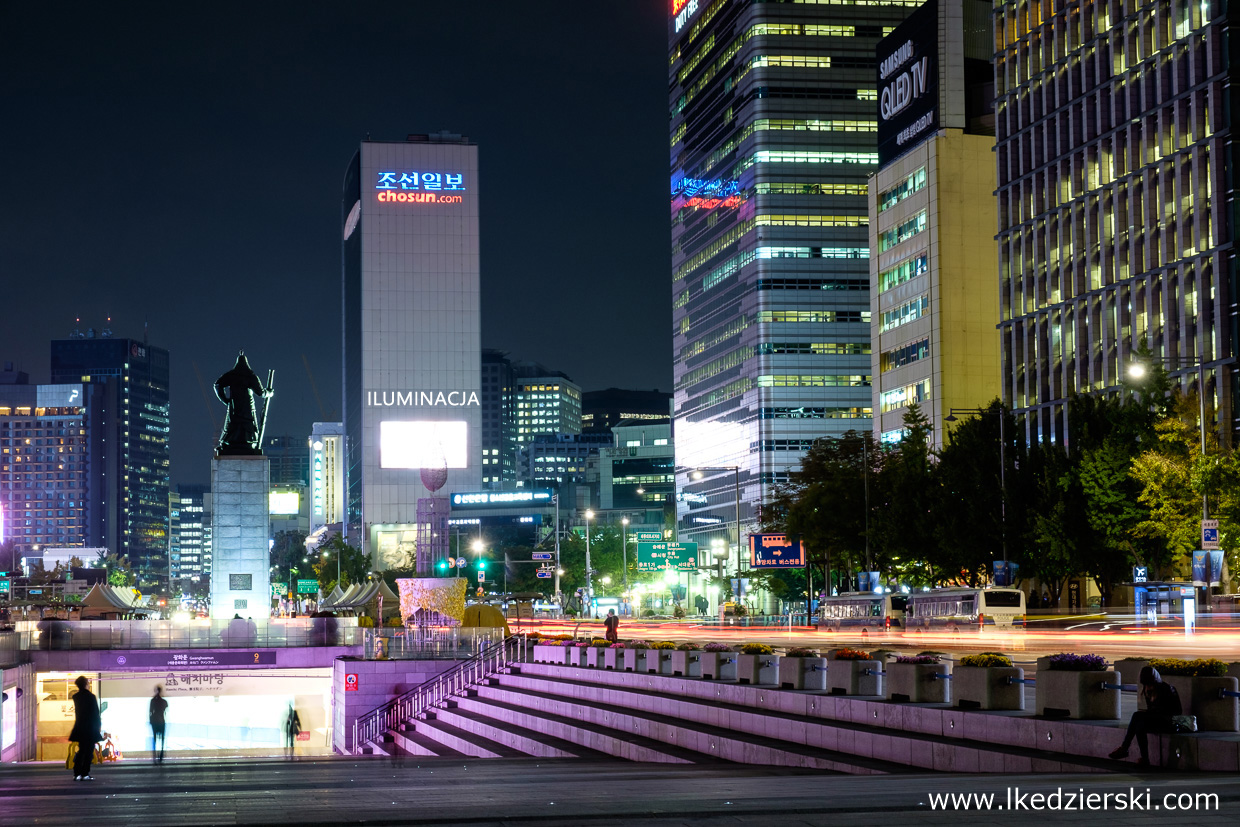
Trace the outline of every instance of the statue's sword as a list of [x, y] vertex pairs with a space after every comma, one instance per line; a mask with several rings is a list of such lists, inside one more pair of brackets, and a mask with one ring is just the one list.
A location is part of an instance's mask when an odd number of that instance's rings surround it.
[[265, 389], [269, 392], [264, 401], [264, 406], [263, 417], [260, 429], [258, 445], [259, 450], [261, 451], [264, 443], [265, 433], [271, 396], [273, 395], [274, 373], [274, 368], [269, 371], [268, 383]]

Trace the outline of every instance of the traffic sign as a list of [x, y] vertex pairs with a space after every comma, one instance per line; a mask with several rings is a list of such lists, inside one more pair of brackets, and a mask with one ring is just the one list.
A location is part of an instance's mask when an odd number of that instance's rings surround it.
[[11, 580], [7, 579], [0, 579], [0, 592], [10, 592], [11, 588]]
[[476, 591], [476, 595], [481, 598], [484, 594], [484, 590], [482, 586], [479, 586]]
[[347, 673], [345, 680], [345, 691], [358, 691], [359, 684], [358, 675], [354, 673]]
[[453, 568], [457, 566], [456, 558], [449, 557], [447, 560], [447, 564], [449, 568]]
[[297, 594], [313, 594], [317, 592], [319, 588], [319, 582], [315, 579], [299, 579], [297, 582]]
[[804, 568], [806, 564], [804, 551], [800, 539], [790, 538], [784, 534], [750, 534], [750, 568]]
[[657, 543], [638, 543], [638, 571], [658, 571], [670, 568], [680, 571], [692, 571], [697, 569], [697, 543], [679, 543], [661, 542]]
[[466, 567], [467, 563], [465, 557], [456, 557], [456, 563], [457, 567], [462, 568]]
[[546, 560], [548, 561], [553, 559], [553, 555], [552, 552], [532, 552], [532, 560]]
[[553, 573], [549, 570], [538, 570], [536, 573], [537, 578], [542, 579], [546, 579], [551, 578]]
[[485, 582], [485, 571], [477, 571], [477, 578], [479, 583]]
[[1201, 523], [1202, 550], [1217, 550], [1220, 548], [1219, 539], [1219, 521], [1216, 519], [1205, 519], [1200, 521]]
[[663, 539], [661, 532], [635, 532], [635, 535], [639, 543], [648, 542], [661, 542]]

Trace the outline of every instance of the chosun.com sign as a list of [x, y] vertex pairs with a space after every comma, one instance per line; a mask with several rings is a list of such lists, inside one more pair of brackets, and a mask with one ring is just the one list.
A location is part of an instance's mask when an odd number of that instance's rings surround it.
[[376, 182], [377, 200], [382, 203], [463, 203], [463, 197], [460, 193], [466, 190], [463, 173], [451, 173], [408, 171], [404, 172], [392, 171], [380, 171]]

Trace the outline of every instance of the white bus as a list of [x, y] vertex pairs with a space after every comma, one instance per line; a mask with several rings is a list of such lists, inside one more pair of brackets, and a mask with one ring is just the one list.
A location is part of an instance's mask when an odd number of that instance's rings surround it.
[[864, 592], [854, 592], [819, 599], [818, 628], [835, 630], [848, 629], [863, 629], [878, 631], [901, 626], [905, 615], [905, 605], [908, 595], [897, 593], [880, 594]]
[[943, 588], [922, 592], [915, 592], [908, 595], [904, 626], [910, 630], [944, 629], [950, 632], [959, 629], [990, 627], [1009, 628], [1025, 622], [1025, 594], [1022, 590], [1005, 588]]

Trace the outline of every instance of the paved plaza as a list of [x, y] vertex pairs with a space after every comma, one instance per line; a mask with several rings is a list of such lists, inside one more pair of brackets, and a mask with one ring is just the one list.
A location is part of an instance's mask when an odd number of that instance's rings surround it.
[[[991, 824], [1064, 822], [1122, 824], [1145, 822], [1235, 825], [1240, 818], [1240, 787], [1235, 776], [1150, 774], [1037, 776], [910, 774], [863, 777], [729, 764], [673, 765], [555, 759], [465, 760], [408, 758], [394, 766], [388, 759], [317, 758], [288, 762], [272, 759], [211, 759], [170, 761], [160, 767], [132, 760], [95, 768], [94, 782], [74, 782], [65, 768], [42, 763], [0, 766], [0, 824], [13, 825], [314, 824], [525, 825], [775, 825]], [[931, 812], [930, 793], [995, 793], [995, 804], [1005, 804], [1009, 788], [1018, 788], [1018, 794], [1065, 792], [1127, 793], [1149, 789], [1155, 805], [1167, 794], [1217, 794], [1217, 809], [1189, 812], [1060, 812], [959, 810]]]

